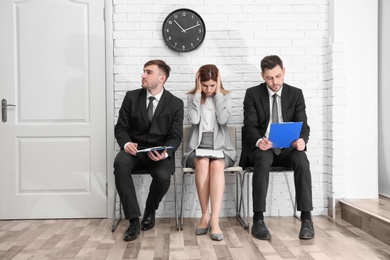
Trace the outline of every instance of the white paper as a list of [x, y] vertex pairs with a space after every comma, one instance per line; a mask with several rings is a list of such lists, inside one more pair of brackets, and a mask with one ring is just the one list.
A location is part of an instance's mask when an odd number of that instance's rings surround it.
[[201, 157], [216, 158], [224, 158], [224, 154], [222, 150], [203, 149], [198, 149], [200, 148], [196, 149], [195, 153], [197, 157]]

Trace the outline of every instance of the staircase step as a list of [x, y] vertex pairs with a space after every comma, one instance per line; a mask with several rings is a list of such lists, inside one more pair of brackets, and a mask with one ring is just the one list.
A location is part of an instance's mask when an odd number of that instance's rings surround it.
[[378, 199], [346, 199], [340, 200], [341, 210], [341, 218], [364, 231], [390, 246], [390, 198], [381, 194]]

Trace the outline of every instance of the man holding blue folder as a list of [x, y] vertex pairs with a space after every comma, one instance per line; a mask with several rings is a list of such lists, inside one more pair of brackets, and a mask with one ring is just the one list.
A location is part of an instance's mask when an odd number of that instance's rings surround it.
[[[310, 166], [306, 153], [306, 144], [309, 138], [310, 129], [307, 122], [306, 108], [302, 90], [284, 83], [285, 70], [282, 60], [276, 55], [263, 57], [261, 64], [261, 75], [265, 82], [246, 90], [244, 102], [244, 121], [242, 145], [242, 152], [239, 165], [244, 168], [250, 166], [254, 167], [252, 184], [253, 188], [253, 209], [254, 213], [252, 231], [253, 236], [262, 240], [268, 240], [272, 237], [265, 224], [263, 214], [266, 210], [266, 200], [269, 178], [269, 173], [271, 166], [293, 167], [297, 204], [297, 210], [301, 212], [301, 229], [299, 235], [299, 239], [314, 239], [314, 229], [311, 214], [313, 208], [312, 199], [312, 190]], [[269, 140], [271, 123], [302, 122], [302, 127], [299, 137], [291, 143], [291, 147], [281, 148], [274, 148], [273, 143]]]

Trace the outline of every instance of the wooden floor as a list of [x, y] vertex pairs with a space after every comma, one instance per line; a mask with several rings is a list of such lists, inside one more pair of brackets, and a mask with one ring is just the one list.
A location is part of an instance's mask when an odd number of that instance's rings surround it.
[[299, 240], [298, 235], [300, 224], [299, 220], [293, 217], [267, 217], [266, 222], [273, 236], [272, 241], [261, 241], [254, 238], [247, 231], [243, 229], [235, 218], [221, 218], [221, 227], [226, 238], [221, 242], [211, 241], [208, 235], [196, 236], [193, 231], [199, 219], [184, 219], [184, 231], [176, 231], [176, 224], [174, 219], [158, 219], [154, 229], [141, 233], [137, 240], [125, 243], [122, 239], [122, 235], [127, 226], [127, 221], [122, 221], [115, 232], [111, 233], [111, 219], [93, 219], [0, 221], [0, 260], [12, 259], [16, 260], [37, 259], [42, 260], [51, 259], [178, 259], [297, 259], [390, 259], [390, 246], [385, 244], [358, 228], [341, 219], [334, 221], [322, 216], [314, 218], [316, 236], [314, 240], [307, 241]]

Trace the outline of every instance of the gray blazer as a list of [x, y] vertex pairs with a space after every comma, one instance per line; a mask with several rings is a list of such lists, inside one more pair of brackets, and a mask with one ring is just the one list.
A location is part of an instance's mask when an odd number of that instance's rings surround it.
[[[229, 94], [224, 95], [220, 93], [216, 95], [215, 94], [214, 98], [216, 113], [216, 118], [214, 128], [214, 150], [223, 150], [225, 154], [235, 161], [236, 157], [236, 151], [229, 134], [227, 124], [229, 120], [232, 116], [231, 105], [231, 95]], [[191, 94], [187, 96], [188, 104], [188, 119], [192, 126], [188, 143], [187, 148], [183, 156], [182, 161], [182, 165], [185, 166], [188, 155], [196, 149], [199, 145], [201, 141], [202, 136], [202, 132], [200, 130], [200, 126], [202, 123], [203, 119], [201, 116], [201, 94], [195, 94], [193, 95]]]

